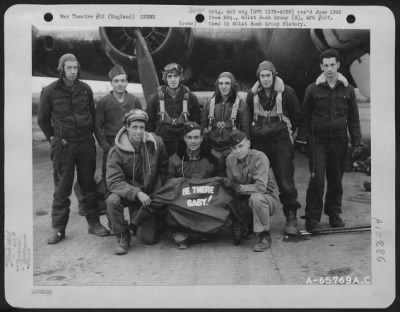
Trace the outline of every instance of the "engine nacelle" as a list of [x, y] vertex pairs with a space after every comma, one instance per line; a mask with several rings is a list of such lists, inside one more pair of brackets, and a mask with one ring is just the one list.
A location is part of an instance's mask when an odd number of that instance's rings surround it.
[[315, 45], [320, 51], [324, 50], [328, 48], [333, 48], [338, 49], [342, 51], [351, 50], [349, 49], [355, 50], [355, 49], [359, 50], [361, 55], [369, 53], [370, 49], [369, 44], [369, 30], [351, 29], [311, 29], [311, 37]]
[[[188, 49], [190, 33], [190, 29], [184, 28], [175, 28], [149, 27], [140, 29], [146, 42], [150, 53], [151, 53], [156, 70], [160, 73], [165, 64], [172, 62], [180, 63], [184, 67], [186, 63], [185, 54]], [[123, 66], [128, 73], [132, 81], [139, 82], [139, 78], [136, 57], [136, 38], [134, 32], [134, 28], [130, 27], [100, 27], [100, 35], [103, 46], [106, 53], [113, 63]]]

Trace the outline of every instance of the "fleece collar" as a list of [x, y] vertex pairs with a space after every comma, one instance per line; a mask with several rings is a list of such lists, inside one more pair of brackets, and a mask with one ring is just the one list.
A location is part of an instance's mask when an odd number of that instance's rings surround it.
[[[283, 92], [285, 88], [283, 80], [279, 77], [277, 76], [275, 77], [274, 90], [278, 93], [283, 93]], [[257, 81], [253, 86], [251, 90], [253, 94], [255, 94], [260, 90], [262, 89], [262, 86], [258, 80]]]
[[[127, 129], [124, 127], [119, 130], [119, 131], [116, 136], [115, 141], [115, 145], [120, 149], [124, 151], [131, 152], [135, 152], [135, 150], [129, 140], [128, 135]], [[157, 146], [155, 137], [150, 133], [145, 131], [142, 142], [145, 144], [149, 142], [149, 143], [153, 144], [155, 149], [157, 149]]]
[[[346, 88], [349, 84], [348, 83], [348, 80], [340, 73], [338, 73], [338, 81], [340, 81]], [[316, 85], [319, 85], [327, 82], [326, 79], [325, 75], [322, 73], [316, 80]]]

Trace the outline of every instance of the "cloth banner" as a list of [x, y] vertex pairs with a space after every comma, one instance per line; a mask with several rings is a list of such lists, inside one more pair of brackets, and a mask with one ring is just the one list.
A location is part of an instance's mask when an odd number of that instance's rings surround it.
[[233, 203], [234, 199], [231, 192], [225, 188], [220, 177], [204, 179], [197, 179], [175, 178], [168, 180], [166, 184], [150, 196], [152, 200], [152, 209], [156, 208], [160, 208], [166, 205], [169, 212], [172, 217], [177, 223], [185, 228], [195, 231], [205, 233], [213, 233], [219, 230], [226, 222], [230, 213], [229, 206]]

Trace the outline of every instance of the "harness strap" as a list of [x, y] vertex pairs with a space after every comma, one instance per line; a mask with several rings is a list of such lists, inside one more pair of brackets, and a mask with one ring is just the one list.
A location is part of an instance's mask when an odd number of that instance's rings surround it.
[[240, 100], [238, 96], [237, 96], [234, 103], [232, 107], [231, 117], [232, 125], [232, 129], [235, 130], [236, 130], [235, 119], [236, 121], [238, 109], [239, 108], [239, 104]]
[[283, 114], [282, 103], [282, 92], [278, 92], [276, 98], [276, 112], [278, 116], [279, 116], [281, 121], [282, 121]]
[[209, 121], [208, 130], [211, 130], [212, 128], [212, 123], [215, 117], [214, 118], [215, 104], [215, 97], [213, 97], [212, 99], [211, 97], [210, 104], [208, 117]]
[[162, 86], [161, 85], [158, 89], [158, 96], [160, 105], [160, 109], [161, 119], [163, 122], [165, 119], [166, 112], [165, 107], [164, 91]]
[[260, 114], [260, 102], [258, 94], [256, 93], [253, 98], [254, 106], [253, 118], [254, 122], [258, 121], [258, 117]]
[[161, 85], [158, 89], [158, 98], [159, 98], [161, 121], [164, 121], [173, 125], [175, 125], [179, 124], [180, 118], [181, 117], [183, 117], [183, 123], [188, 121], [189, 112], [188, 111], [189, 90], [187, 87], [183, 86], [184, 90], [184, 94], [182, 107], [182, 111], [181, 115], [177, 118], [171, 118], [165, 108], [165, 95], [166, 89], [162, 86]]
[[189, 112], [188, 111], [188, 105], [189, 95], [189, 91], [185, 86], [184, 88], [184, 93], [183, 104], [183, 108], [182, 113], [186, 123], [186, 121], [188, 121]]
[[[279, 117], [280, 121], [284, 121], [286, 125], [288, 130], [289, 136], [293, 144], [293, 133], [292, 126], [291, 122], [289, 118], [283, 114], [282, 101], [282, 92], [277, 92], [277, 94], [275, 100], [276, 115], [273, 115]], [[256, 93], [253, 98], [254, 102], [253, 127], [257, 121], [259, 116], [270, 118], [273, 111], [265, 111], [262, 107], [259, 98], [258, 94]]]
[[[275, 104], [272, 110], [268, 111], [264, 110], [261, 105], [258, 93], [254, 95], [253, 100], [254, 104], [253, 119], [254, 122], [258, 121], [258, 117], [260, 116], [267, 117], [278, 116], [282, 122], [283, 113], [282, 102], [282, 93], [278, 92], [275, 98]], [[274, 113], [274, 109], [275, 107], [276, 111]]]
[[292, 143], [293, 143], [293, 133], [291, 121], [290, 122], [289, 118], [284, 115], [282, 115], [282, 120], [286, 123], [289, 135], [289, 137]]
[[[236, 130], [235, 120], [236, 120], [239, 107], [240, 100], [239, 96], [237, 96], [233, 105], [232, 108], [230, 119], [231, 119], [231, 124], [229, 124], [229, 122], [220, 121], [222, 122], [217, 122], [217, 128], [233, 127], [231, 128], [235, 130]], [[209, 123], [208, 129], [211, 130], [213, 121], [215, 120], [215, 97], [214, 97], [210, 99], [209, 113], [208, 115]]]

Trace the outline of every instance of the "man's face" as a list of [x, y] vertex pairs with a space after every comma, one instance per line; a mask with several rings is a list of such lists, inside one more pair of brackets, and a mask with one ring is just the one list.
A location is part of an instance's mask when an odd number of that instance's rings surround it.
[[231, 79], [230, 79], [226, 77], [222, 77], [218, 79], [218, 87], [220, 92], [222, 96], [229, 96], [231, 89]]
[[273, 81], [273, 75], [272, 71], [268, 70], [262, 70], [259, 75], [261, 84], [263, 87], [267, 89], [272, 87]]
[[73, 81], [77, 78], [79, 66], [78, 68], [78, 62], [76, 61], [66, 61], [64, 64], [64, 71], [65, 79], [69, 81]]
[[247, 139], [245, 139], [240, 142], [240, 143], [230, 149], [232, 149], [232, 152], [236, 158], [241, 160], [245, 158], [248, 155], [250, 147], [250, 141]]
[[167, 81], [167, 85], [172, 89], [175, 89], [179, 87], [180, 81], [180, 76], [178, 72], [174, 71], [173, 72], [167, 73], [166, 77]]
[[126, 89], [128, 84], [127, 77], [125, 74], [121, 74], [116, 76], [112, 79], [111, 84], [113, 88], [113, 92], [120, 94], [124, 93]]
[[322, 60], [321, 69], [324, 74], [326, 78], [335, 78], [338, 72], [338, 70], [340, 66], [340, 62], [335, 59], [337, 58], [333, 57], [329, 57], [331, 58], [323, 58]]
[[141, 121], [132, 121], [127, 129], [129, 138], [130, 141], [138, 143], [142, 141], [145, 131], [145, 126], [146, 126], [145, 122]]
[[184, 136], [184, 140], [188, 149], [191, 151], [195, 151], [199, 149], [201, 144], [203, 140], [203, 137], [200, 129], [196, 129], [189, 132]]

